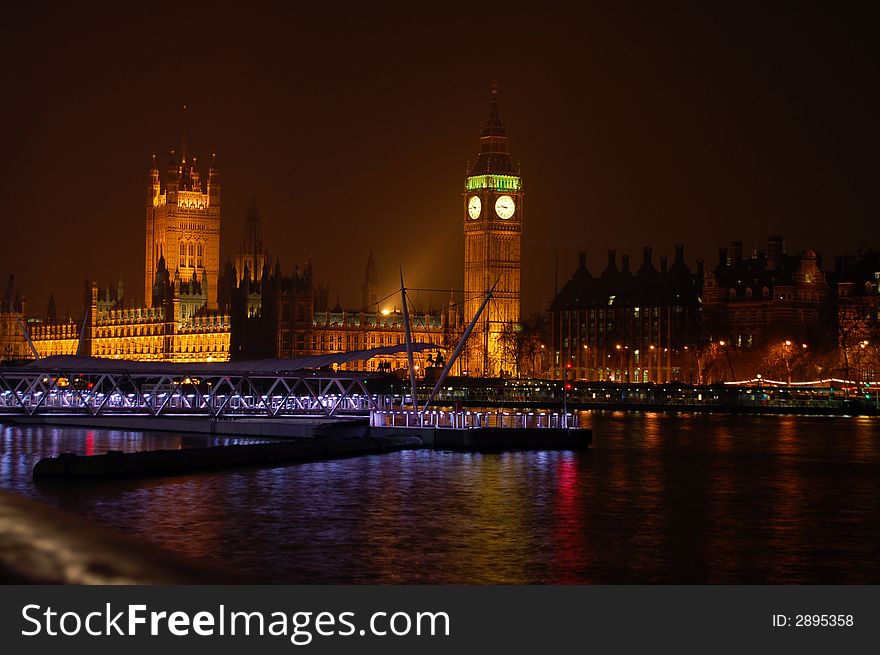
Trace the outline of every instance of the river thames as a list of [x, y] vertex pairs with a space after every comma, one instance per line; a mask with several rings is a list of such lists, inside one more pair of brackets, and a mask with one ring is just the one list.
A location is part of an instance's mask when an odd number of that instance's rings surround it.
[[104, 430], [0, 425], [0, 486], [203, 560], [262, 581], [289, 583], [880, 583], [880, 420], [873, 418], [583, 412], [580, 423], [594, 428], [594, 446], [587, 452], [517, 452], [480, 454], [421, 450], [262, 469], [250, 468], [185, 476], [88, 483], [34, 483], [30, 474], [38, 458], [65, 452], [96, 454], [112, 449], [129, 451], [234, 443], [234, 439]]

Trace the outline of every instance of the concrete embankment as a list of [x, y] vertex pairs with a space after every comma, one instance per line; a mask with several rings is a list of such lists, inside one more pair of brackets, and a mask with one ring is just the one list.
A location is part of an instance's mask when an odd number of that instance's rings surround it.
[[309, 439], [280, 442], [213, 447], [128, 453], [111, 451], [103, 455], [83, 456], [67, 453], [39, 460], [33, 469], [34, 479], [95, 479], [157, 475], [187, 474], [199, 471], [233, 467], [254, 466], [266, 466], [391, 452], [422, 447], [423, 443], [417, 436], [400, 435], [349, 438]]
[[15, 494], [0, 491], [0, 583], [79, 584], [228, 584], [261, 581], [242, 578], [230, 573], [218, 564], [213, 566], [202, 561], [194, 561], [146, 542]]

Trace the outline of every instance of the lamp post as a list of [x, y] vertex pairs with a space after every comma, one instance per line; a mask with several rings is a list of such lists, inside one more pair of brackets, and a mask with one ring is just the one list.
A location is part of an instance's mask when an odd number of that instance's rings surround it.
[[570, 361], [566, 363], [564, 372], [563, 389], [563, 418], [562, 416], [563, 427], [567, 427], [567, 399], [568, 393], [572, 388], [572, 386], [568, 379], [568, 371], [573, 367]]
[[584, 349], [583, 358], [583, 364], [584, 362], [583, 371], [583, 379], [589, 380], [589, 376], [588, 372], [589, 368], [588, 357], [588, 345], [583, 343], [583, 351]]
[[783, 343], [783, 361], [785, 365], [787, 376], [787, 384], [790, 385], [791, 383], [791, 372], [792, 366], [790, 349], [792, 345], [792, 341], [787, 339]]
[[615, 381], [620, 384], [620, 377], [622, 377], [622, 345], [617, 343], [615, 347], [618, 353], [618, 364], [615, 376]]
[[858, 374], [857, 382], [858, 386], [857, 389], [859, 393], [861, 393], [865, 375], [862, 361], [865, 354], [866, 349], [869, 344], [869, 340], [863, 340], [860, 344], [857, 368], [857, 376]]

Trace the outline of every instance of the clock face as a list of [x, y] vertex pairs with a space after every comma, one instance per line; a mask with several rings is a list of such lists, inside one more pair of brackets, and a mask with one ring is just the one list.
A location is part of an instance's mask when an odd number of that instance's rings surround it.
[[468, 204], [468, 213], [471, 219], [476, 219], [480, 217], [481, 211], [481, 201], [479, 197], [475, 195], [470, 198]]
[[506, 219], [513, 217], [515, 210], [515, 204], [513, 198], [508, 195], [504, 195], [497, 198], [495, 205], [495, 210], [500, 219]]

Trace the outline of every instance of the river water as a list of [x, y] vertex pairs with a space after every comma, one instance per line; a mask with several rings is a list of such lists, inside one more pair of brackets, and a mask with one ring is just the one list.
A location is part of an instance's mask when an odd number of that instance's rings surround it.
[[414, 451], [271, 468], [214, 472], [188, 476], [79, 484], [33, 483], [30, 472], [38, 458], [63, 452], [101, 453], [109, 449], [132, 450], [202, 446], [237, 441], [203, 437], [90, 429], [0, 426], [0, 486], [238, 572], [284, 583], [880, 583], [880, 419], [859, 418], [586, 412], [580, 422], [595, 428], [591, 452], [535, 452], [488, 454]]

